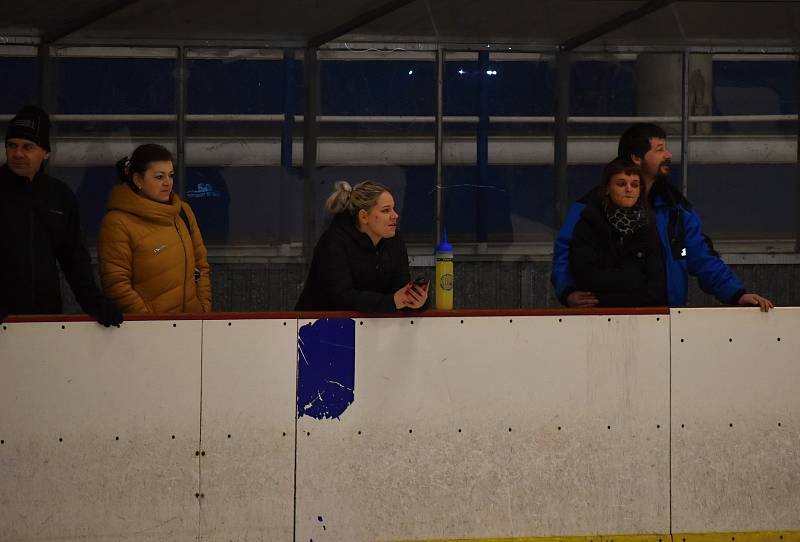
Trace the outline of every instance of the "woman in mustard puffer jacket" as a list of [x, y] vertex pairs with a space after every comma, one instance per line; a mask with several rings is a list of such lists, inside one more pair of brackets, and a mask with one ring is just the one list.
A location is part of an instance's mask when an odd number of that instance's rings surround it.
[[211, 287], [206, 249], [196, 219], [189, 205], [172, 192], [174, 172], [171, 152], [159, 145], [147, 144], [138, 147], [130, 157], [118, 161], [117, 167], [122, 183], [114, 187], [109, 197], [106, 213], [100, 227], [98, 243], [101, 279], [106, 296], [113, 301], [126, 313], [158, 313], [177, 312], [198, 313], [211, 311]]

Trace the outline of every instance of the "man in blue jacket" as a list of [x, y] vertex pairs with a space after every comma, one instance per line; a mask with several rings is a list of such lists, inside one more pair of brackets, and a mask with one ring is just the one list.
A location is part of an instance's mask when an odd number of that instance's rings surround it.
[[[748, 293], [741, 282], [714, 250], [709, 238], [703, 234], [701, 221], [690, 202], [668, 182], [672, 156], [667, 148], [665, 131], [656, 125], [642, 123], [631, 126], [620, 138], [617, 156], [628, 157], [641, 168], [645, 191], [653, 209], [664, 257], [668, 302], [670, 306], [681, 306], [687, 304], [688, 274], [696, 275], [703, 291], [713, 294], [721, 303], [760, 307], [763, 312], [774, 306], [768, 299], [753, 293]], [[555, 241], [551, 277], [551, 281], [562, 304], [573, 307], [593, 307], [599, 303], [593, 292], [575, 290], [569, 267], [569, 247], [574, 227], [586, 205], [586, 201], [597, 192], [594, 190], [573, 204]]]

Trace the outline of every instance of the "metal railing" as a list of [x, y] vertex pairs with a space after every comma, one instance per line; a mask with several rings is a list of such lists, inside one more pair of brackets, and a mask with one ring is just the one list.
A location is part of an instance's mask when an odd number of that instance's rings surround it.
[[[58, 122], [173, 122], [179, 117], [175, 114], [52, 114], [51, 119]], [[435, 116], [420, 115], [318, 115], [317, 121], [323, 123], [403, 123], [412, 124], [435, 123]], [[757, 114], [753, 115], [693, 115], [688, 118], [690, 123], [736, 122], [745, 123], [778, 122], [798, 122], [798, 116], [793, 114]], [[681, 116], [569, 116], [567, 122], [586, 124], [630, 124], [638, 122], [659, 123], [681, 123]], [[287, 116], [283, 114], [187, 114], [185, 118], [187, 122], [283, 122]], [[490, 123], [524, 124], [554, 124], [555, 116], [505, 116], [489, 116]], [[477, 115], [470, 115], [443, 116], [443, 122], [455, 124], [470, 124], [480, 122]], [[7, 121], [12, 119], [14, 114], [0, 114], [0, 121]], [[295, 122], [303, 122], [304, 115], [294, 115]]]

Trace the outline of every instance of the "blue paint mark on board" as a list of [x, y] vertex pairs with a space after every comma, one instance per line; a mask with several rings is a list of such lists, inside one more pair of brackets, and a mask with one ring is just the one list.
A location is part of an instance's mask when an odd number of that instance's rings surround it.
[[304, 325], [299, 330], [298, 351], [297, 417], [308, 416], [318, 419], [338, 419], [354, 399], [355, 353], [355, 320], [343, 319], [320, 319], [311, 324]]

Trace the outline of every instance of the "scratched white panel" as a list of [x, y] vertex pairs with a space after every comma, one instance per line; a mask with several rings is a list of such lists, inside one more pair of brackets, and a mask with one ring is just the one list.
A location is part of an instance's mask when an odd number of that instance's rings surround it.
[[287, 320], [259, 320], [205, 321], [203, 332], [203, 387], [202, 410], [201, 503], [201, 537], [205, 540], [246, 540], [291, 541], [293, 533], [295, 401], [295, 388], [297, 337], [297, 319]]
[[298, 420], [297, 475], [297, 540], [313, 542], [528, 536], [597, 533], [663, 533], [669, 530], [669, 395], [669, 323], [665, 316], [550, 316], [515, 318], [420, 318], [408, 319], [365, 319], [356, 326], [355, 400], [339, 419], [318, 420], [304, 416]]
[[195, 455], [199, 440], [201, 321], [152, 321], [124, 323], [120, 329], [103, 327], [91, 322], [61, 323], [6, 323], [0, 330], [0, 526], [1, 540], [195, 540], [198, 532], [198, 461]]
[[800, 308], [779, 308], [765, 314], [754, 308], [672, 309], [672, 421], [673, 527], [676, 532], [782, 530], [800, 529], [800, 338]]

